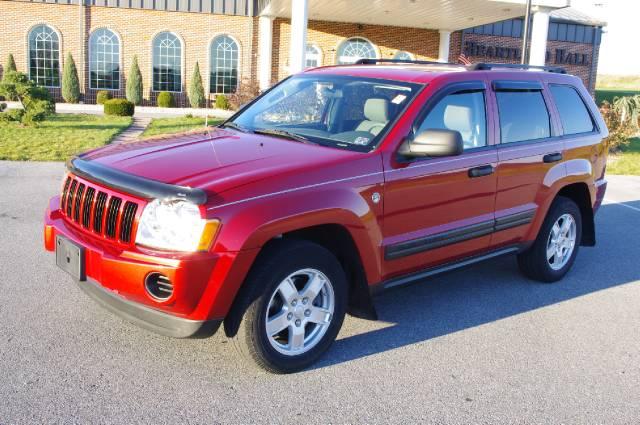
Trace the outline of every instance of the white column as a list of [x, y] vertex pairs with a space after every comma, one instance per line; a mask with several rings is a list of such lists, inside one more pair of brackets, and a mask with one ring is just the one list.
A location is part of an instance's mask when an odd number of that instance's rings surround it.
[[529, 64], [534, 65], [541, 66], [545, 65], [546, 54], [549, 22], [549, 10], [541, 8], [533, 14], [529, 59]]
[[258, 45], [259, 43], [258, 73], [259, 87], [261, 91], [268, 89], [271, 85], [272, 79], [272, 57], [273, 35], [273, 23], [274, 17], [268, 16], [259, 16], [259, 24]]
[[450, 41], [451, 31], [443, 30], [439, 30], [439, 53], [438, 62], [449, 62]]
[[305, 60], [308, 14], [308, 0], [291, 0], [291, 35], [290, 48], [289, 73], [293, 74], [304, 70]]

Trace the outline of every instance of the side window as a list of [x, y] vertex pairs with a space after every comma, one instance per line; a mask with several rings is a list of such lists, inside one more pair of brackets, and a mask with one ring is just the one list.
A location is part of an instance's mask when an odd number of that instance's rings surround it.
[[551, 85], [550, 89], [561, 119], [562, 126], [565, 134], [569, 135], [590, 132], [594, 130], [594, 125], [591, 117], [583, 101], [577, 92], [573, 87], [562, 85]]
[[485, 100], [484, 91], [475, 91], [473, 92], [465, 92], [448, 95], [435, 105], [435, 106], [428, 114], [420, 125], [417, 131], [418, 133], [428, 129], [440, 129], [460, 131], [466, 149], [481, 147], [486, 145], [486, 121]]
[[546, 138], [550, 137], [550, 116], [541, 91], [497, 91], [496, 96], [498, 105], [501, 134], [501, 143], [508, 143], [540, 139]]

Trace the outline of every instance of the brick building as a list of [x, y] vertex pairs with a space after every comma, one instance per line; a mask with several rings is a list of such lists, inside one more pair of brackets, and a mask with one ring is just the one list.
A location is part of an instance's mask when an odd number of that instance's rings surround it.
[[[110, 90], [115, 97], [124, 97], [127, 76], [136, 55], [143, 78], [145, 104], [154, 104], [159, 91], [172, 91], [181, 106], [187, 103], [186, 92], [197, 61], [209, 96], [234, 92], [240, 82], [259, 85], [263, 89], [293, 72], [309, 67], [351, 62], [362, 57], [440, 60], [456, 61], [462, 51], [472, 61], [519, 62], [524, 6], [524, 0], [396, 0], [392, 1], [296, 0], [0, 0], [0, 19], [5, 25], [0, 44], [0, 58], [13, 54], [19, 71], [27, 72], [34, 81], [48, 87], [59, 100], [63, 62], [70, 52], [78, 67], [84, 103], [93, 103], [99, 90]], [[564, 66], [583, 79], [588, 87], [594, 88], [600, 37], [603, 24], [567, 7], [568, 0], [535, 0], [534, 7], [530, 63], [541, 64], [540, 60]]]

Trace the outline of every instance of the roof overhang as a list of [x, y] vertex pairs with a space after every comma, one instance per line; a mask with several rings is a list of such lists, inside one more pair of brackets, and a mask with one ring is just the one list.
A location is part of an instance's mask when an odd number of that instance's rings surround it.
[[[314, 20], [422, 28], [454, 31], [522, 16], [525, 14], [526, 0], [335, 0], [308, 0], [308, 20]], [[287, 18], [291, 17], [291, 0], [268, 0], [259, 15]], [[568, 7], [571, 0], [533, 0], [533, 6], [546, 8], [552, 10]]]

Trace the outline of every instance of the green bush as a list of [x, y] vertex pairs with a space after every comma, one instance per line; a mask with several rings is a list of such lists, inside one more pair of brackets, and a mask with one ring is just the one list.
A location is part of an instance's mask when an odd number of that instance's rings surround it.
[[22, 109], [11, 109], [4, 112], [0, 113], [0, 122], [22, 122], [22, 121], [24, 114], [24, 110]]
[[4, 113], [3, 120], [21, 121], [24, 125], [31, 125], [46, 118], [46, 116], [55, 113], [55, 104], [46, 88], [38, 86], [28, 78], [26, 74], [18, 72], [8, 72], [0, 83], [0, 94], [8, 99], [19, 101], [23, 109], [18, 112], [9, 111]]
[[175, 107], [175, 99], [172, 93], [168, 92], [160, 92], [157, 98], [157, 106], [166, 108]]
[[130, 71], [127, 79], [126, 86], [126, 99], [131, 102], [135, 105], [140, 105], [143, 100], [143, 89], [142, 76], [138, 65], [137, 56], [134, 55], [132, 62]]
[[218, 94], [216, 97], [215, 102], [215, 106], [217, 109], [221, 109], [226, 110], [230, 109], [230, 104], [229, 100], [226, 95], [222, 94]]
[[96, 99], [96, 103], [102, 105], [107, 101], [113, 98], [111, 92], [104, 90], [102, 90], [97, 93]]
[[125, 99], [109, 99], [104, 104], [104, 112], [106, 115], [125, 116], [133, 116], [135, 111], [135, 104]]
[[4, 112], [7, 107], [7, 104], [3, 102], [4, 103], [0, 103], [0, 112]]
[[10, 72], [16, 72], [17, 70], [14, 58], [12, 54], [7, 55], [7, 60], [3, 70], [3, 79]]
[[78, 103], [80, 99], [80, 88], [77, 70], [74, 60], [70, 52], [68, 54], [63, 68], [62, 91], [62, 96], [65, 101], [69, 103]]
[[205, 100], [205, 96], [204, 89], [200, 72], [198, 62], [196, 62], [194, 72], [189, 87], [189, 91], [188, 95], [190, 103], [193, 108], [198, 108], [204, 106]]

